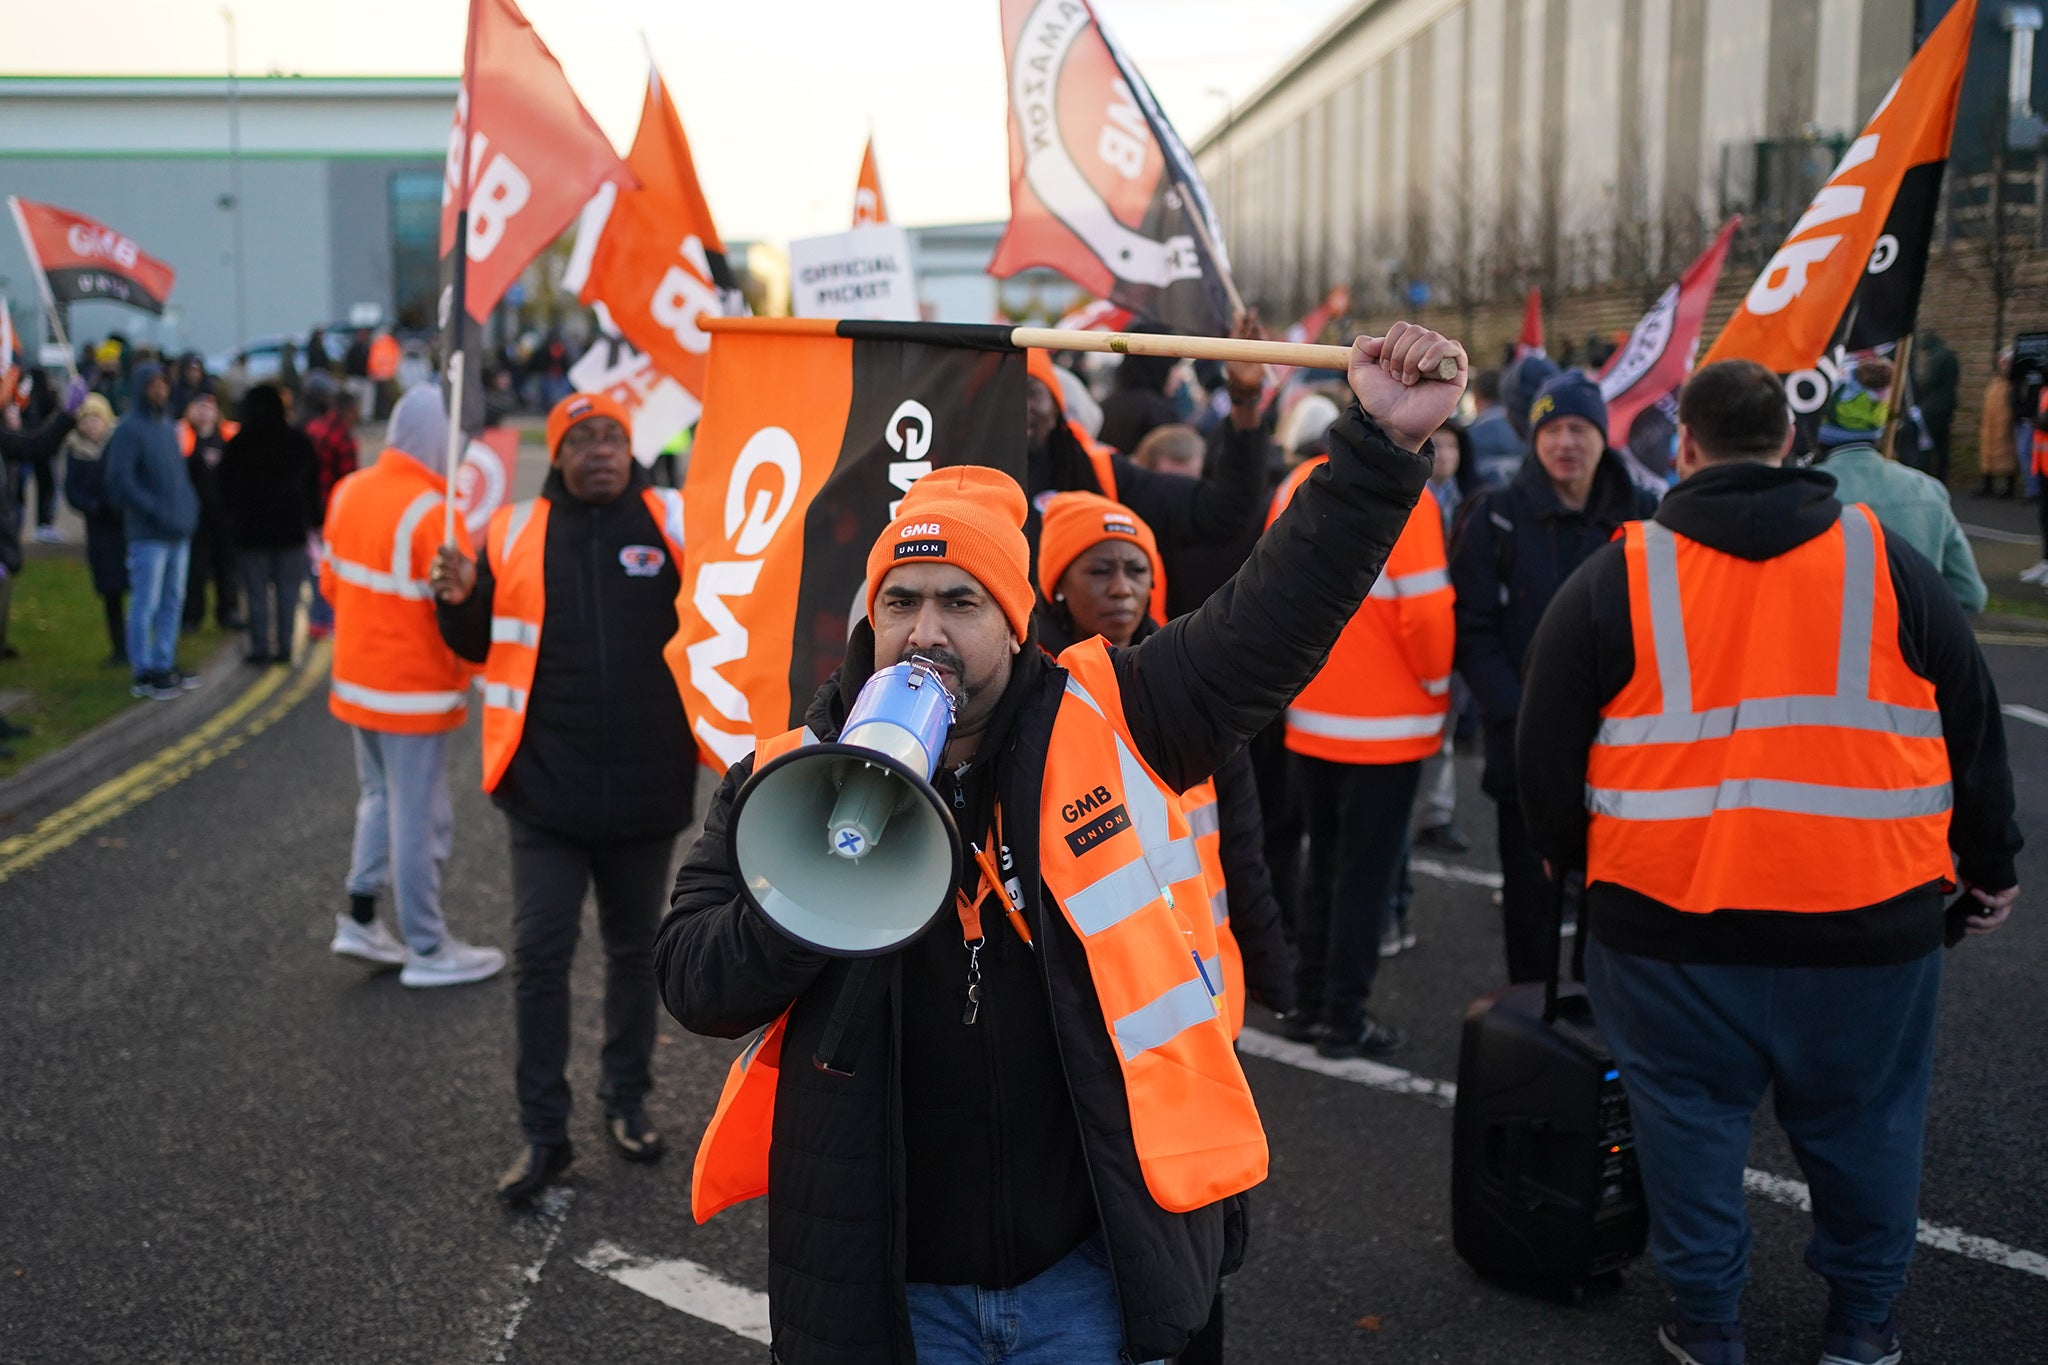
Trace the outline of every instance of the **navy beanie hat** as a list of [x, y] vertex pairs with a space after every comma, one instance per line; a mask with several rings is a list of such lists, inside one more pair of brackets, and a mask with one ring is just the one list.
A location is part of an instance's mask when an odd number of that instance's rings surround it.
[[1527, 418], [1533, 400], [1544, 384], [1560, 372], [1558, 366], [1546, 356], [1536, 352], [1514, 362], [1501, 378], [1500, 400], [1512, 428], [1520, 440], [1527, 442], [1530, 436]]
[[1607, 439], [1608, 413], [1599, 385], [1575, 367], [1548, 380], [1537, 393], [1529, 408], [1529, 425], [1531, 442], [1546, 422], [1567, 416], [1580, 417], [1591, 423], [1601, 434], [1603, 441]]

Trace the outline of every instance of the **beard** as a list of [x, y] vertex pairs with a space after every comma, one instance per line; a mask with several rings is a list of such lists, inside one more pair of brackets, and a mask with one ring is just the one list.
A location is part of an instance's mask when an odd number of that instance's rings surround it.
[[964, 660], [952, 651], [942, 648], [907, 648], [900, 653], [897, 663], [901, 664], [921, 660], [945, 669], [950, 676], [951, 682], [947, 689], [956, 702], [956, 712], [965, 708], [972, 698], [982, 690], [982, 683], [969, 680]]

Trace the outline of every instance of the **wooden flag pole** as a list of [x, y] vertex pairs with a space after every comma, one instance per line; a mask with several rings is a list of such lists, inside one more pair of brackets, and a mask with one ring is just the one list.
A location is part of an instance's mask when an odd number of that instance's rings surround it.
[[[1238, 361], [1341, 371], [1348, 370], [1351, 347], [1233, 338], [1193, 337], [1176, 335], [1111, 333], [1022, 327], [1011, 330], [1011, 343], [1021, 348], [1080, 351], [1229, 362]], [[1447, 383], [1457, 378], [1458, 362], [1448, 356], [1440, 365], [1436, 378]]]
[[463, 390], [466, 353], [459, 348], [447, 359], [446, 374], [450, 389], [447, 436], [447, 468], [443, 544], [452, 547], [456, 544], [455, 533], [462, 457], [466, 450], [462, 425]]
[[1914, 342], [1913, 334], [1909, 334], [1900, 340], [1895, 350], [1895, 374], [1887, 407], [1887, 415], [1880, 446], [1881, 453], [1888, 460], [1897, 460], [1894, 449], [1901, 419], [1911, 397], [1910, 367]]

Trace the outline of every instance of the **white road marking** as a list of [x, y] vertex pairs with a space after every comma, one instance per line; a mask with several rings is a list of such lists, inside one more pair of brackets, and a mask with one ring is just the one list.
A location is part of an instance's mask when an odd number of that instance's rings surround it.
[[512, 1305], [495, 1354], [491, 1358], [494, 1365], [504, 1365], [532, 1301], [533, 1287], [538, 1284], [544, 1267], [561, 1235], [574, 1194], [574, 1189], [558, 1186], [543, 1192], [535, 1201], [533, 1221], [546, 1230], [539, 1254], [519, 1271], [525, 1289]]
[[713, 1323], [743, 1338], [765, 1345], [771, 1341], [767, 1295], [732, 1283], [706, 1267], [685, 1259], [641, 1258], [610, 1242], [600, 1240], [578, 1259], [578, 1264], [689, 1315]]
[[2048, 729], [2048, 714], [2028, 706], [2017, 704], [2004, 704], [2000, 707], [2004, 715]]
[[[1240, 1051], [1300, 1069], [1389, 1092], [1422, 1098], [1442, 1109], [1454, 1105], [1457, 1086], [1366, 1059], [1331, 1060], [1320, 1057], [1312, 1047], [1253, 1029], [1246, 1029], [1237, 1040]], [[1920, 1244], [2048, 1279], [2048, 1256], [1968, 1233], [1954, 1227], [1921, 1220], [1916, 1237]], [[1809, 1212], [1812, 1206], [1806, 1184], [1753, 1169], [1745, 1169], [1744, 1186], [1751, 1194]]]
[[1409, 864], [1412, 872], [1437, 879], [1480, 886], [1496, 890], [1503, 887], [1503, 876], [1498, 872], [1442, 862], [1434, 859], [1411, 856]]

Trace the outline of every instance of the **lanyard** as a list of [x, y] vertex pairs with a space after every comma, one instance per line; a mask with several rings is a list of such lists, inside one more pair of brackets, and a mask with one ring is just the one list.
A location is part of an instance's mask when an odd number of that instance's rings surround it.
[[991, 831], [983, 845], [969, 844], [968, 848], [981, 873], [980, 881], [973, 898], [956, 889], [956, 910], [961, 924], [964, 943], [973, 946], [984, 941], [980, 912], [981, 903], [992, 891], [1003, 906], [1007, 919], [1021, 940], [1028, 946], [1034, 946], [1028, 925], [1002, 877], [990, 850], [1000, 850], [1002, 846], [1002, 814], [998, 805]]

